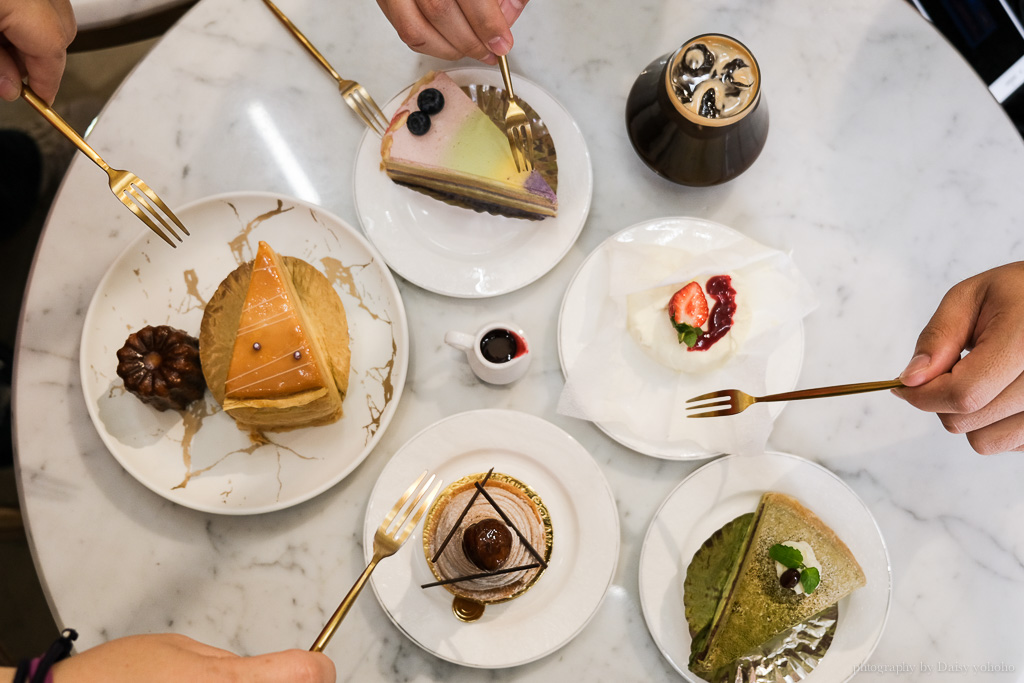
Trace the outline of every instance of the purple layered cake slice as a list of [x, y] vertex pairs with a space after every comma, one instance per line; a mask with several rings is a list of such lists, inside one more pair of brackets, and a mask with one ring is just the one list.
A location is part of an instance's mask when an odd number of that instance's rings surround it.
[[411, 87], [410, 93], [393, 118], [382, 140], [382, 165], [388, 176], [397, 183], [427, 190], [457, 200], [474, 209], [512, 217], [538, 219], [557, 215], [557, 196], [538, 171], [518, 172], [505, 133], [443, 72], [432, 71]]

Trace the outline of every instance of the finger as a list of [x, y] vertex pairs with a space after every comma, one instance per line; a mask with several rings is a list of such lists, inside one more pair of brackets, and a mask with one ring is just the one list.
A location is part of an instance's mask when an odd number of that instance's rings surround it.
[[169, 633], [165, 634], [159, 634], [132, 636], [132, 638], [149, 639], [153, 642], [165, 643], [169, 646], [190, 652], [204, 657], [219, 658], [238, 658], [238, 655], [230, 651], [215, 647], [180, 634]]
[[500, 8], [507, 24], [509, 28], [515, 23], [525, 8], [527, 0], [501, 0], [500, 4]]
[[953, 367], [968, 344], [976, 322], [981, 301], [979, 294], [979, 282], [976, 276], [951, 288], [943, 298], [934, 314], [919, 336], [912, 359], [905, 370], [900, 374], [900, 378], [906, 386], [918, 386], [933, 379]]
[[378, 4], [402, 40], [408, 47], [416, 52], [448, 60], [455, 60], [464, 56], [427, 20], [414, 0], [378, 0]]
[[47, 103], [52, 105], [58, 91], [66, 63], [66, 58], [63, 52], [57, 55], [38, 56], [26, 55], [24, 59], [25, 70], [28, 77], [28, 84], [37, 95]]
[[74, 39], [77, 33], [77, 24], [72, 4], [70, 0], [47, 0], [61, 26], [63, 33], [67, 38], [67, 48]]
[[15, 14], [8, 14], [5, 18], [3, 35], [10, 44], [8, 51], [19, 61], [28, 77], [28, 83], [40, 98], [51, 104], [56, 95], [65, 66], [67, 48], [75, 34], [74, 19], [69, 7], [62, 0], [56, 5], [38, 2], [27, 2], [19, 5], [19, 11]]
[[[460, 0], [460, 6], [465, 17], [478, 42], [482, 43], [488, 53], [501, 56], [507, 55], [513, 44], [512, 35], [500, 4], [491, 0]], [[477, 56], [467, 52], [471, 56]]]
[[427, 21], [462, 55], [481, 60], [491, 54], [490, 50], [476, 33], [466, 14], [467, 10], [476, 15], [476, 11], [469, 8], [471, 2], [486, 6], [504, 24], [504, 20], [494, 0], [465, 0], [466, 7], [461, 6], [456, 0], [420, 0], [420, 9]]
[[898, 389], [898, 394], [919, 409], [939, 413], [970, 414], [981, 410], [998, 396], [1024, 372], [1024, 357], [1020, 355], [1019, 342], [1024, 336], [1024, 322], [1011, 315], [1000, 315], [992, 318], [977, 335], [973, 350], [957, 363], [949, 373], [942, 375], [919, 387]]
[[993, 400], [979, 410], [968, 413], [953, 413], [939, 414], [940, 420], [949, 433], [963, 434], [978, 430], [1018, 413], [1024, 413], [1024, 378], [1018, 378]]
[[336, 679], [335, 667], [332, 661], [323, 653], [298, 650], [288, 650], [288, 651], [242, 658], [232, 663], [240, 679], [252, 683], [276, 683], [287, 680], [296, 683], [333, 683]]
[[20, 96], [21, 90], [22, 75], [19, 67], [11, 53], [4, 47], [0, 45], [0, 98], [9, 101], [14, 101]]
[[968, 433], [967, 438], [973, 449], [981, 455], [992, 455], [1011, 451], [1024, 450], [1024, 414], [1018, 413], [981, 429]]

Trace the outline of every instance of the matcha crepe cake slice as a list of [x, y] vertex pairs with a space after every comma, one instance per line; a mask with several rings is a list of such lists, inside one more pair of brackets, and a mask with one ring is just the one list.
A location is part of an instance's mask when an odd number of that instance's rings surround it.
[[[726, 525], [709, 540], [715, 552], [698, 551], [687, 570], [684, 598], [687, 616], [693, 638], [690, 661], [690, 670], [709, 681], [718, 671], [785, 631], [819, 614], [866, 583], [864, 572], [844, 542], [812, 512], [791, 496], [767, 491], [762, 497], [753, 517], [743, 516]], [[809, 591], [796, 587], [786, 587], [771, 553], [776, 546], [805, 548], [804, 554], [796, 553], [801, 562], [813, 563], [819, 582]], [[716, 598], [717, 602], [712, 616], [709, 603]], [[739, 544], [745, 526], [746, 535]]]

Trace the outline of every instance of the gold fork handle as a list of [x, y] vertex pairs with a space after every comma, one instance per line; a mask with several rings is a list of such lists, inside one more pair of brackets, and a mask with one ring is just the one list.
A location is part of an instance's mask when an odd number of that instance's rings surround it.
[[504, 82], [508, 96], [509, 102], [513, 102], [515, 100], [515, 96], [513, 88], [509, 69], [506, 56], [497, 57], [499, 66]]
[[264, 2], [278, 18], [281, 22], [293, 35], [317, 60], [333, 77], [339, 84], [343, 84], [344, 80], [328, 62], [326, 59], [319, 51], [276, 5], [270, 0], [264, 0]]
[[321, 652], [329, 642], [337, 628], [345, 617], [369, 578], [372, 572], [383, 556], [375, 555], [372, 559], [338, 607], [309, 650], [313, 652]]
[[845, 395], [890, 389], [899, 387], [904, 385], [899, 379], [891, 380], [861, 383], [841, 385], [793, 391], [756, 398], [756, 402], [762, 402], [785, 401]]
[[55, 111], [33, 92], [27, 84], [22, 84], [21, 96], [67, 138], [72, 142], [95, 163], [109, 173], [110, 168], [106, 163], [84, 139]]

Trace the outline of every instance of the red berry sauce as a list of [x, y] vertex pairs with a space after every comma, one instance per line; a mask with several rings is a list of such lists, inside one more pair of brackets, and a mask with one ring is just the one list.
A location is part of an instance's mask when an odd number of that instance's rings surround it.
[[731, 277], [727, 275], [719, 275], [709, 279], [704, 288], [707, 294], [713, 297], [716, 301], [710, 313], [709, 318], [708, 330], [702, 334], [688, 351], [706, 351], [720, 339], [727, 334], [733, 325], [736, 308], [736, 293], [731, 284]]

